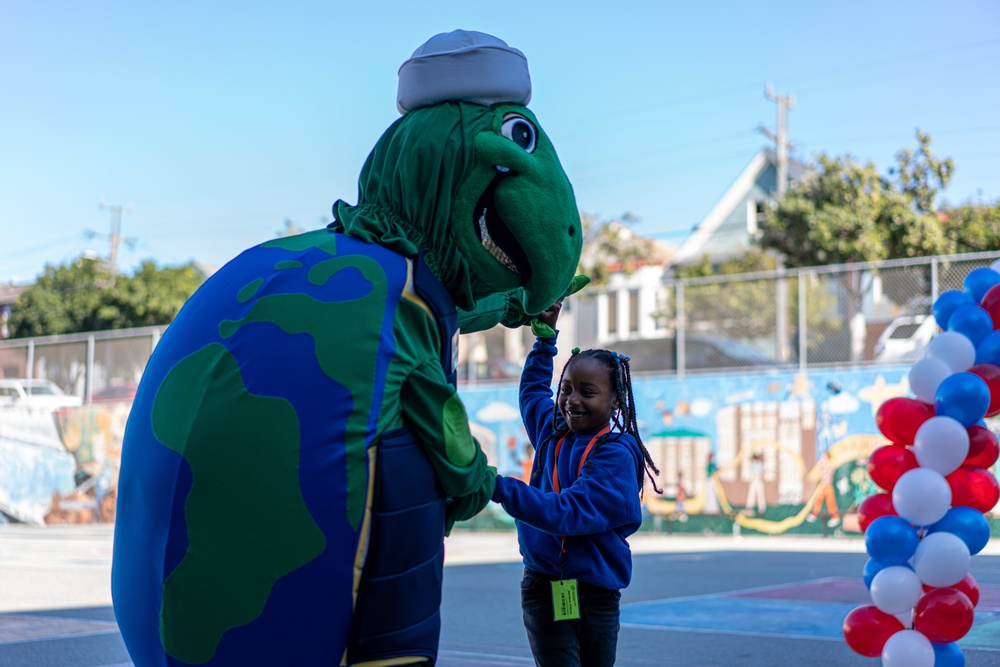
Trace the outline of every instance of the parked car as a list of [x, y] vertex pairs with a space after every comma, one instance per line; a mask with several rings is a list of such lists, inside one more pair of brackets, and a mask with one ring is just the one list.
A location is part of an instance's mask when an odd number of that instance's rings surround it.
[[0, 380], [0, 407], [7, 406], [34, 407], [52, 409], [79, 406], [83, 403], [80, 397], [67, 393], [52, 381], [41, 379], [5, 378]]
[[932, 314], [913, 314], [900, 316], [893, 320], [882, 333], [876, 343], [874, 350], [875, 360], [882, 362], [901, 362], [916, 361], [923, 358], [927, 346], [939, 331], [939, 327]]
[[131, 402], [134, 398], [139, 384], [135, 382], [114, 382], [93, 393], [91, 400], [95, 402]]
[[[783, 365], [780, 361], [769, 357], [750, 345], [729, 339], [698, 333], [687, 333], [684, 338], [685, 348], [685, 369], [694, 371], [776, 367]], [[610, 345], [612, 349], [632, 356], [631, 366], [635, 372], [650, 371], [673, 371], [677, 369], [676, 356], [676, 338], [671, 337], [656, 339], [642, 339], [616, 342]]]
[[[505, 359], [491, 359], [484, 361], [475, 362], [476, 382], [484, 382], [506, 380], [519, 380], [523, 368], [521, 364]], [[467, 380], [468, 372], [468, 363], [460, 363], [457, 368], [458, 380], [463, 382]]]

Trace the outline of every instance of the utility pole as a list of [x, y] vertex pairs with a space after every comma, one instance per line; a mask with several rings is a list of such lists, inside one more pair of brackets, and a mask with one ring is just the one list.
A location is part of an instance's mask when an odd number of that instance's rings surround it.
[[758, 127], [759, 131], [769, 137], [776, 144], [777, 178], [776, 193], [779, 198], [786, 192], [788, 181], [788, 151], [795, 146], [789, 142], [787, 136], [787, 111], [794, 107], [794, 95], [784, 96], [775, 94], [769, 82], [765, 89], [765, 97], [778, 104], [777, 127], [777, 133], [772, 132], [762, 126]]
[[[117, 274], [117, 263], [118, 245], [123, 242], [131, 248], [135, 246], [135, 238], [122, 238], [121, 233], [121, 222], [123, 213], [129, 213], [132, 209], [131, 203], [125, 206], [117, 205], [106, 205], [102, 199], [98, 206], [99, 210], [109, 209], [110, 213], [110, 230], [107, 236], [110, 247], [108, 266], [110, 277], [110, 285], [114, 284]], [[85, 234], [90, 239], [100, 235], [88, 229]]]
[[[776, 146], [777, 180], [775, 191], [776, 199], [780, 199], [787, 190], [788, 180], [788, 150], [795, 148], [787, 139], [787, 111], [794, 107], [794, 95], [776, 95], [770, 83], [766, 83], [765, 98], [778, 103], [777, 130], [775, 134], [763, 126], [757, 127], [759, 131], [774, 141]], [[776, 334], [778, 359], [787, 362], [790, 354], [788, 337], [787, 286], [784, 276], [784, 257], [779, 253], [775, 253], [777, 276], [776, 283]]]

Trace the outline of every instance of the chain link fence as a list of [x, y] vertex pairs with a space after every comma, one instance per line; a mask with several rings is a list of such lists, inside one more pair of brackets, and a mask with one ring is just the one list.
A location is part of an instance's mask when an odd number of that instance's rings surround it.
[[80, 397], [87, 403], [108, 400], [130, 400], [151, 354], [165, 327], [147, 327], [131, 329], [0, 341], [0, 378], [48, 379], [66, 392]]
[[926, 345], [939, 330], [931, 314], [933, 302], [943, 291], [963, 289], [964, 277], [975, 268], [989, 266], [1000, 257], [1000, 252], [970, 254], [817, 267], [773, 272], [664, 281], [665, 307], [653, 316], [662, 318], [667, 335], [651, 339], [626, 338], [598, 340], [598, 344], [632, 355], [636, 372], [653, 371], [679, 373], [777, 367], [849, 366], [914, 362], [923, 356]]
[[[962, 289], [965, 276], [973, 269], [990, 265], [1000, 257], [998, 252], [818, 267], [774, 272], [663, 281], [658, 287], [660, 308], [643, 316], [657, 318], [665, 335], [657, 338], [608, 337], [595, 343], [632, 355], [635, 372], [688, 372], [900, 363], [916, 361], [938, 330], [930, 313], [937, 296], [944, 291]], [[0, 341], [0, 377], [48, 379], [87, 402], [129, 398], [165, 326], [134, 329]], [[463, 385], [518, 379], [525, 354], [533, 342], [527, 329], [516, 331], [500, 328], [461, 337], [459, 376]], [[568, 309], [560, 323], [564, 343], [589, 337], [584, 330], [594, 322], [577, 306]]]

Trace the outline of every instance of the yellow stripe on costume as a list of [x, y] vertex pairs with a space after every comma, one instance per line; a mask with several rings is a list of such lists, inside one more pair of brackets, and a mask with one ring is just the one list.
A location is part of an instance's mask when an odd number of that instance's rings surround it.
[[[356, 608], [358, 593], [369, 547], [374, 491], [376, 475], [376, 462], [377, 444], [368, 448], [369, 467], [368, 484], [366, 496], [364, 517], [361, 528], [353, 569], [354, 573], [352, 591], [352, 615]], [[341, 667], [345, 667], [347, 663], [347, 647], [340, 663]]]
[[407, 279], [401, 297], [415, 304], [423, 310], [433, 319], [434, 315], [430, 308], [424, 300], [415, 293], [413, 285], [413, 259], [407, 259]]

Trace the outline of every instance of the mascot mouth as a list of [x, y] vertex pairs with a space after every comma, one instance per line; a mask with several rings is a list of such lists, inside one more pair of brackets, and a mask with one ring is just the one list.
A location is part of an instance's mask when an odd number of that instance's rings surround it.
[[498, 165], [495, 176], [477, 202], [473, 215], [476, 232], [483, 246], [492, 256], [509, 270], [520, 277], [520, 284], [525, 285], [531, 277], [532, 269], [526, 253], [498, 214], [494, 200], [496, 188], [500, 181], [507, 177], [516, 176], [517, 172]]

